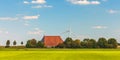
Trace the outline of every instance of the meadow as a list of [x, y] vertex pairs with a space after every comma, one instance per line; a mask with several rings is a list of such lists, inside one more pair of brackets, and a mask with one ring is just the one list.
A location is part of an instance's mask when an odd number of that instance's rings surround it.
[[0, 49], [0, 60], [120, 60], [120, 49], [12, 49], [7, 48], [3, 49]]

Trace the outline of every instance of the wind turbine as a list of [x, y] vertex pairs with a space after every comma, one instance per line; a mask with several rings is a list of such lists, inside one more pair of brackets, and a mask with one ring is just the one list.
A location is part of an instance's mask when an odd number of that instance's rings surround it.
[[71, 27], [69, 27], [69, 29], [61, 33], [62, 34], [68, 34], [68, 37], [72, 37], [73, 34], [76, 38], [76, 34], [73, 33], [71, 29]]

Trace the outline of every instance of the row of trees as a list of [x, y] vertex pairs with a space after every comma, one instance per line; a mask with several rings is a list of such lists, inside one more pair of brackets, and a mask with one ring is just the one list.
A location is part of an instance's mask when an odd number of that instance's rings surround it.
[[67, 37], [69, 38], [65, 38], [67, 39], [63, 42], [65, 43], [60, 44], [57, 46], [55, 47], [60, 48], [117, 48], [118, 43], [117, 42], [115, 38], [111, 38], [107, 40], [108, 39], [103, 38], [99, 38], [97, 42], [95, 39], [85, 39], [82, 41], [78, 40], [80, 39], [72, 40], [74, 39]]
[[[29, 40], [28, 40], [25, 47], [28, 48], [43, 48], [44, 46], [44, 44], [40, 41], [39, 40], [38, 43], [36, 39], [31, 39]], [[7, 39], [5, 48], [9, 48], [10, 46], [10, 40], [8, 40]], [[17, 43], [15, 39], [13, 42], [13, 46], [16, 46]], [[21, 45], [23, 45], [23, 41], [21, 41]]]
[[28, 40], [26, 44], [26, 48], [43, 48], [44, 46], [43, 42], [39, 41], [38, 41], [35, 39], [30, 39], [32, 40]]
[[[6, 48], [10, 47], [10, 40], [7, 40], [6, 43], [6, 47], [5, 45]], [[17, 43], [15, 39], [13, 42], [14, 47], [15, 46], [16, 46]], [[23, 45], [23, 41], [21, 41], [21, 45]]]
[[[118, 44], [117, 40], [115, 38], [111, 38], [107, 40], [106, 38], [99, 38], [98, 41], [94, 39], [85, 39], [82, 41], [78, 40], [80, 39], [73, 40], [73, 39], [69, 37], [65, 39], [65, 41], [57, 46], [55, 47], [58, 48], [117, 48]], [[38, 41], [35, 39], [31, 39], [29, 40], [28, 40], [25, 47], [28, 48], [44, 48], [44, 43], [40, 41]], [[6, 47], [5, 45], [6, 49], [8, 47], [10, 47], [10, 40], [7, 40], [6, 43]], [[15, 47], [17, 43], [14, 39], [13, 44]], [[22, 40], [21, 45], [23, 45], [23, 41]]]

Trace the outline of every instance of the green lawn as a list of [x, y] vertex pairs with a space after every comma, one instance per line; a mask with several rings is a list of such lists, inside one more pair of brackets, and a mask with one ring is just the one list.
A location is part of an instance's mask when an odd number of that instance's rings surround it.
[[0, 49], [0, 60], [120, 60], [120, 49]]

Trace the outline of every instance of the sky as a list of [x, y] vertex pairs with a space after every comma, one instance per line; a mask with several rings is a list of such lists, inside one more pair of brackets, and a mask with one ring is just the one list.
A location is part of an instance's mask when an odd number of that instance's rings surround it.
[[[59, 35], [64, 39], [69, 36], [73, 38], [74, 39], [78, 39], [82, 40], [85, 38], [93, 38], [97, 40], [99, 37], [112, 38], [116, 38], [120, 43], [120, 3], [119, 5], [120, 0], [0, 0], [0, 45], [5, 45], [6, 41], [6, 40], [10, 40], [11, 42], [15, 40], [19, 43], [16, 44], [20, 45], [20, 41], [24, 41], [24, 43], [28, 40], [34, 38], [38, 40], [41, 40], [44, 35], [48, 35], [53, 36]], [[69, 32], [69, 31], [71, 31], [70, 35]]]

